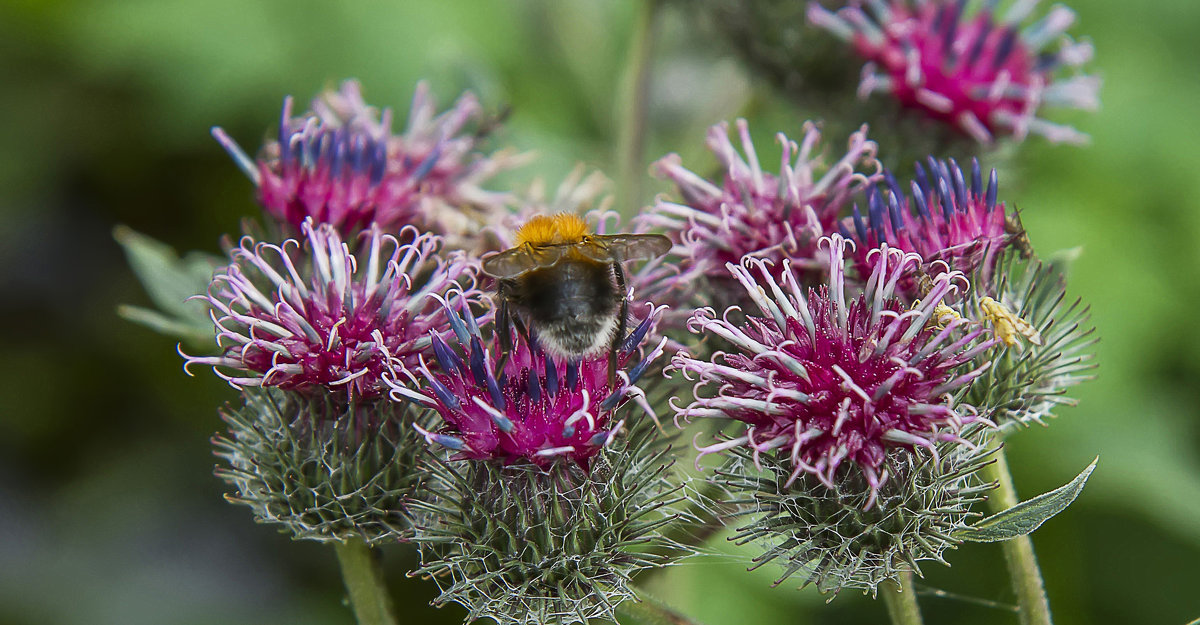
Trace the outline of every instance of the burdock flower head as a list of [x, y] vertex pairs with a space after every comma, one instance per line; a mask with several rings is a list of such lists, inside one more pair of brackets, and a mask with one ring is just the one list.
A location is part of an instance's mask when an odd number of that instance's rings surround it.
[[1064, 34], [1074, 20], [1074, 12], [1057, 4], [1044, 17], [1031, 23], [1026, 23], [1038, 0], [1015, 2], [1002, 18], [993, 14], [996, 0], [980, 0], [978, 10], [967, 12], [967, 0], [906, 0], [872, 1], [853, 0], [833, 13], [816, 2], [809, 2], [809, 20], [852, 45], [856, 53], [866, 60], [858, 93], [864, 98], [876, 92], [887, 93], [904, 107], [917, 109], [986, 145], [1001, 135], [1021, 140], [1029, 133], [1039, 134], [1054, 142], [1081, 143], [1088, 137], [1069, 127], [1051, 123], [1040, 117], [1048, 106], [1093, 110], [1098, 106], [1099, 79], [1079, 73], [1079, 67], [1089, 61], [1094, 51], [1088, 42], [1075, 43]]
[[554, 358], [522, 339], [508, 353], [487, 349], [471, 311], [463, 309], [461, 318], [447, 303], [443, 309], [460, 349], [453, 349], [435, 333], [430, 336], [438, 368], [432, 370], [423, 362], [416, 369], [420, 391], [410, 390], [410, 381], [399, 374], [390, 378], [394, 398], [412, 400], [436, 410], [447, 426], [439, 432], [422, 432], [429, 441], [456, 451], [456, 458], [493, 459], [504, 463], [529, 462], [546, 468], [562, 457], [584, 465], [620, 433], [624, 421], [614, 417], [626, 401], [637, 402], [652, 420], [657, 418], [636, 382], [663, 351], [662, 341], [628, 371], [642, 341], [661, 311], [652, 311], [623, 342], [615, 356], [621, 369], [612, 387], [607, 380], [609, 352], [571, 362]]
[[942, 550], [954, 544], [949, 532], [964, 525], [980, 485], [974, 475], [982, 453], [978, 448], [986, 420], [971, 406], [955, 400], [988, 366], [963, 366], [994, 343], [962, 319], [943, 317], [938, 305], [959, 287], [961, 274], [941, 273], [922, 303], [910, 309], [894, 294], [897, 282], [920, 257], [884, 246], [872, 254], [872, 273], [861, 295], [847, 295], [843, 271], [847, 242], [835, 234], [829, 238], [829, 285], [805, 291], [788, 262], [777, 267], [753, 258], [728, 268], [754, 301], [761, 316], [748, 315], [743, 323], [713, 316], [711, 309], [698, 311], [692, 321], [693, 332], [716, 334], [733, 347], [704, 361], [681, 352], [674, 359], [674, 367], [698, 382], [693, 403], [677, 410], [680, 417], [732, 419], [746, 423], [746, 429], [727, 440], [699, 448], [702, 455], [729, 450], [733, 458], [718, 475], [734, 501], [749, 502], [742, 513], [763, 514], [740, 529], [736, 539], [765, 541], [769, 548], [758, 564], [782, 557], [786, 570], [780, 581], [797, 572], [826, 592], [852, 586], [869, 590], [923, 559], [940, 559]]
[[465, 299], [476, 302], [482, 294], [475, 288], [475, 265], [458, 252], [442, 255], [440, 238], [405, 226], [398, 237], [382, 233], [378, 225], [365, 232], [356, 255], [333, 226], [306, 221], [302, 224], [303, 242], [291, 239], [280, 245], [254, 241], [248, 236], [230, 254], [232, 263], [215, 274], [206, 296], [216, 328], [220, 355], [187, 357], [187, 365], [206, 364], [235, 387], [274, 387], [302, 392], [324, 389], [352, 397], [371, 398], [386, 391], [381, 375], [391, 363], [414, 368], [436, 332], [447, 324], [445, 316], [434, 295], [461, 288]]
[[313, 100], [312, 111], [293, 117], [291, 97], [284, 100], [277, 138], [263, 146], [257, 159], [252, 159], [219, 127], [212, 132], [256, 185], [259, 204], [278, 222], [298, 229], [309, 218], [320, 224], [330, 224], [345, 236], [374, 224], [391, 233], [407, 224], [448, 237], [452, 247], [458, 247], [458, 238], [473, 233], [483, 216], [502, 207], [509, 195], [485, 190], [479, 186], [491, 176], [521, 160], [506, 152], [489, 156], [480, 151], [480, 138], [466, 131], [468, 125], [482, 120], [481, 106], [471, 93], [463, 94], [452, 109], [438, 115], [426, 84], [418, 84], [404, 134], [392, 134], [392, 111], [386, 108], [381, 114], [363, 101], [358, 83], [348, 80], [338, 92], [328, 92]]
[[[735, 351], [718, 353], [709, 361], [696, 359], [685, 353], [676, 354], [673, 366], [701, 382], [694, 403], [680, 411], [679, 416], [735, 419], [749, 425], [743, 435], [700, 449], [702, 455], [740, 445], [759, 453], [779, 449], [792, 461], [791, 481], [806, 473], [833, 489], [842, 465], [854, 465], [874, 494], [893, 472], [889, 470], [889, 449], [921, 447], [932, 450], [938, 441], [957, 441], [963, 426], [982, 419], [972, 406], [953, 404], [953, 393], [981, 374], [986, 366], [967, 371], [960, 370], [974, 355], [990, 348], [994, 341], [981, 339], [985, 330], [960, 319], [947, 320], [942, 329], [934, 312], [946, 297], [957, 290], [961, 274], [943, 273], [935, 279], [933, 288], [919, 304], [909, 310], [894, 292], [897, 282], [921, 258], [883, 246], [872, 255], [873, 269], [863, 294], [847, 297], [843, 269], [847, 242], [839, 234], [824, 240], [830, 248], [829, 285], [804, 292], [789, 262], [777, 268], [754, 258], [728, 268], [763, 315], [747, 317], [745, 324], [735, 324], [728, 318], [715, 318], [711, 309], [698, 310], [691, 322], [693, 332], [716, 334], [731, 343]], [[716, 387], [715, 393], [700, 393], [707, 384]]]
[[[955, 160], [942, 161], [929, 157], [928, 171], [916, 162], [916, 177], [911, 183], [911, 195], [905, 195], [893, 175], [885, 171], [886, 190], [873, 186], [867, 189], [868, 214], [864, 217], [856, 204], [852, 217], [844, 219], [841, 225], [842, 234], [857, 243], [854, 256], [859, 271], [865, 275], [870, 272], [869, 256], [882, 244], [919, 255], [927, 263], [941, 261], [950, 268], [971, 277], [978, 269], [984, 282], [989, 284], [997, 261], [1006, 248], [1019, 240], [1023, 233], [1014, 215], [1007, 215], [1005, 204], [997, 201], [997, 174], [991, 171], [985, 188], [978, 160], [972, 161], [969, 181]], [[901, 286], [913, 288], [912, 280], [904, 280]]]
[[744, 119], [735, 123], [744, 155], [738, 153], [728, 135], [728, 124], [713, 125], [708, 134], [708, 145], [723, 169], [721, 179], [714, 183], [683, 167], [677, 154], [668, 155], [654, 165], [658, 173], [676, 184], [682, 202], [659, 201], [652, 211], [637, 218], [638, 231], [661, 231], [672, 239], [681, 272], [672, 280], [690, 294], [707, 288], [712, 296], [707, 303], [727, 304], [742, 300], [741, 289], [730, 278], [726, 263], [738, 264], [745, 255], [777, 263], [787, 259], [804, 278], [819, 277], [824, 265], [819, 259], [818, 240], [835, 231], [839, 212], [856, 190], [869, 184], [869, 178], [856, 171], [878, 167], [873, 157], [876, 145], [867, 139], [865, 128], [851, 135], [846, 153], [827, 167], [817, 151], [821, 132], [811, 123], [806, 124], [799, 145], [781, 133], [776, 136], [782, 150], [778, 174], [764, 172]]
[[[511, 351], [488, 350], [469, 309], [453, 312], [446, 306], [457, 348], [434, 337], [436, 367], [421, 365], [415, 389], [396, 376], [392, 398], [431, 407], [446, 424], [440, 428], [418, 428], [435, 449], [449, 448], [450, 458], [433, 466], [425, 520], [419, 521], [414, 537], [421, 549], [422, 567], [413, 574], [430, 574], [443, 591], [434, 604], [457, 602], [468, 609], [468, 620], [486, 617], [503, 624], [587, 623], [596, 618], [615, 620], [614, 606], [633, 596], [628, 581], [637, 569], [668, 564], [681, 549], [658, 531], [675, 516], [661, 510], [680, 500], [663, 475], [669, 465], [665, 447], [657, 443], [653, 416], [635, 383], [662, 351], [663, 341], [643, 350], [641, 344], [658, 314], [654, 310], [623, 342], [617, 355], [621, 369], [613, 386], [608, 383], [608, 354], [570, 362], [554, 359], [519, 334]], [[620, 412], [630, 403], [640, 404], [646, 415]]]

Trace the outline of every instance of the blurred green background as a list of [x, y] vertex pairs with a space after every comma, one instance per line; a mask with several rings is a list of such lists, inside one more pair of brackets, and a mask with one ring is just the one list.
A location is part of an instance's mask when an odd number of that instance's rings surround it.
[[[518, 188], [539, 175], [554, 184], [578, 161], [617, 175], [614, 154], [626, 55], [637, 6], [632, 0], [365, 2], [344, 6], [310, 0], [190, 0], [4, 1], [0, 6], [0, 309], [4, 333], [0, 380], [0, 624], [350, 624], [332, 550], [313, 543], [293, 543], [222, 499], [207, 438], [219, 427], [214, 408], [234, 393], [214, 376], [185, 377], [172, 341], [116, 318], [117, 303], [148, 303], [109, 233], [121, 222], [182, 249], [216, 250], [218, 239], [254, 211], [250, 185], [207, 133], [219, 124], [251, 150], [274, 122], [283, 94], [307, 98], [347, 76], [361, 79], [369, 102], [405, 112], [415, 81], [428, 78], [444, 104], [469, 87], [492, 108], [512, 104], [512, 118], [496, 142], [539, 152], [537, 163], [507, 178]], [[1046, 428], [1023, 433], [1009, 443], [1018, 489], [1027, 496], [1065, 483], [1099, 453], [1100, 466], [1079, 502], [1034, 535], [1058, 623], [1183, 623], [1200, 616], [1200, 339], [1195, 318], [1200, 286], [1200, 140], [1195, 110], [1200, 97], [1200, 4], [1194, 0], [1075, 0], [1080, 32], [1093, 38], [1098, 52], [1093, 68], [1105, 78], [1100, 113], [1071, 119], [1094, 137], [1089, 149], [1032, 144], [1001, 189], [1004, 199], [1018, 203], [1035, 246], [1043, 253], [1082, 245], [1070, 291], [1093, 304], [1101, 378], [1077, 390], [1082, 403]], [[804, 115], [774, 98], [681, 2], [663, 13], [655, 53], [649, 160], [675, 150], [689, 163], [702, 163], [705, 126], [741, 114], [751, 117], [765, 163], [778, 158], [771, 132], [798, 133]], [[744, 557], [722, 543], [714, 551], [668, 572], [654, 588], [661, 597], [706, 624], [883, 622], [882, 605], [850, 593], [827, 605], [814, 591], [767, 587], [774, 570], [746, 574]], [[988, 601], [1012, 602], [998, 547], [969, 545], [950, 555], [953, 568], [927, 566], [926, 586]], [[462, 610], [429, 608], [433, 583], [402, 577], [413, 555], [399, 546], [385, 553], [392, 587], [409, 623], [460, 623]], [[1016, 623], [1012, 613], [931, 595], [921, 599], [929, 623]], [[646, 177], [645, 201], [666, 188]]]

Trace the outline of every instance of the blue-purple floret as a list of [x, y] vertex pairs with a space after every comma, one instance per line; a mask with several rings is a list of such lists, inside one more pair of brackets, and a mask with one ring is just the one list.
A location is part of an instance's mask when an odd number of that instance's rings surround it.
[[561, 455], [582, 464], [611, 441], [623, 427], [623, 421], [616, 421], [613, 413], [629, 400], [639, 404], [651, 417], [655, 418], [636, 383], [663, 351], [664, 340], [631, 367], [642, 341], [662, 310], [655, 310], [634, 329], [615, 354], [621, 370], [612, 384], [608, 379], [608, 353], [572, 361], [556, 360], [534, 344], [532, 350], [522, 335], [515, 334], [516, 342], [504, 359], [498, 342], [487, 350], [478, 324], [468, 309], [456, 311], [449, 304], [444, 307], [458, 347], [452, 346], [435, 335], [432, 339], [436, 370], [423, 365], [418, 370], [420, 391], [410, 388], [397, 377], [391, 382], [393, 399], [415, 401], [436, 410], [447, 425], [438, 432], [421, 431], [428, 441], [456, 450], [460, 458], [499, 459], [505, 462], [528, 461], [545, 466]]

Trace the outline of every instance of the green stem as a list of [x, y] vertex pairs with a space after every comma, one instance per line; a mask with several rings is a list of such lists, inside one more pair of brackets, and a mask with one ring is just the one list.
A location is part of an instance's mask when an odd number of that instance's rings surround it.
[[624, 601], [615, 608], [620, 625], [699, 625], [687, 617], [673, 610], [660, 601], [650, 596], [641, 590], [637, 590], [637, 601], [631, 600]]
[[392, 603], [383, 580], [382, 569], [372, 550], [362, 540], [352, 539], [345, 542], [334, 544], [343, 578], [358, 625], [397, 625], [398, 621], [394, 615]]
[[888, 613], [892, 625], [922, 625], [923, 621], [916, 597], [912, 573], [908, 571], [900, 572], [899, 581], [889, 580], [880, 585], [880, 591]]
[[[1026, 535], [1005, 541], [1001, 544], [1010, 578], [1018, 600], [1021, 625], [1051, 625], [1052, 620], [1041, 574], [1030, 537]], [[1011, 508], [1019, 502], [1008, 465], [1004, 448], [1000, 445], [994, 456], [995, 461], [984, 470], [985, 477], [996, 482], [998, 486], [988, 500], [988, 507], [995, 513]]]
[[642, 178], [646, 175], [644, 163], [648, 122], [650, 84], [654, 45], [655, 28], [660, 0], [640, 0], [634, 25], [625, 74], [626, 86], [616, 107], [620, 116], [618, 144], [618, 209], [627, 211], [641, 208]]

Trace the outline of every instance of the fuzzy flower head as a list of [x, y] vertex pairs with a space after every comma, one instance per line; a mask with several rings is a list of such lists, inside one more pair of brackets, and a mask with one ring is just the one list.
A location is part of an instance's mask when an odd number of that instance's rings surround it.
[[988, 365], [964, 372], [962, 365], [994, 343], [980, 339], [984, 329], [967, 327], [963, 319], [948, 320], [939, 330], [934, 310], [947, 296], [959, 289], [960, 273], [943, 273], [936, 278], [932, 290], [911, 310], [894, 295], [897, 283], [920, 257], [884, 246], [871, 255], [873, 270], [861, 296], [847, 297], [843, 269], [848, 243], [838, 234], [824, 240], [829, 249], [829, 285], [804, 292], [789, 262], [776, 271], [762, 260], [750, 259], [728, 268], [756, 305], [762, 316], [748, 316], [744, 324], [714, 317], [712, 309], [698, 310], [691, 322], [692, 332], [719, 335], [734, 347], [703, 361], [680, 352], [673, 360], [673, 366], [698, 382], [693, 404], [679, 410], [679, 416], [735, 419], [749, 425], [743, 435], [699, 449], [702, 455], [737, 447], [786, 456], [792, 468], [788, 483], [808, 473], [833, 490], [841, 468], [848, 463], [856, 467], [874, 495], [892, 474], [890, 451], [918, 447], [934, 450], [939, 441], [957, 441], [964, 425], [982, 419], [972, 406], [954, 403], [953, 394], [979, 376]]
[[408, 399], [435, 409], [448, 426], [438, 432], [422, 432], [428, 441], [458, 451], [457, 458], [478, 460], [495, 459], [506, 463], [529, 462], [546, 468], [563, 456], [583, 466], [619, 434], [625, 423], [614, 415], [631, 399], [653, 419], [657, 419], [636, 383], [653, 361], [662, 355], [665, 343], [661, 342], [631, 368], [639, 346], [661, 311], [653, 310], [622, 343], [617, 354], [619, 369], [614, 385], [608, 384], [608, 352], [573, 362], [556, 359], [514, 334], [515, 344], [509, 353], [486, 349], [478, 324], [464, 305], [461, 316], [446, 303], [444, 313], [459, 347], [455, 350], [434, 332], [431, 337], [437, 368], [432, 370], [423, 362], [417, 367], [419, 391], [409, 388], [409, 381], [398, 375], [389, 378], [394, 400]]
[[808, 20], [851, 44], [858, 55], [866, 60], [858, 93], [864, 98], [875, 92], [886, 93], [904, 106], [951, 125], [981, 143], [991, 143], [996, 136], [1011, 136], [1021, 141], [1031, 131], [1054, 142], [1083, 143], [1088, 137], [1070, 127], [1054, 124], [1039, 117], [1047, 106], [1091, 110], [1098, 108], [1099, 79], [1079, 73], [1079, 67], [1091, 59], [1093, 50], [1089, 42], [1076, 43], [1064, 34], [1076, 17], [1066, 6], [1056, 5], [1040, 20], [1028, 21], [1039, 0], [1015, 0], [1002, 17], [996, 14], [997, 0], [976, 0], [977, 10], [967, 12], [968, 0], [903, 0], [871, 1], [853, 0], [834, 13], [815, 2], [809, 3]]
[[291, 239], [280, 245], [254, 241], [248, 236], [231, 253], [231, 264], [216, 273], [204, 298], [211, 307], [220, 355], [187, 357], [187, 365], [206, 364], [235, 387], [258, 386], [310, 392], [320, 387], [362, 398], [375, 397], [385, 390], [381, 377], [388, 366], [415, 367], [420, 354], [429, 348], [431, 335], [448, 323], [434, 296], [452, 289], [465, 289], [464, 299], [477, 302], [482, 295], [475, 287], [476, 266], [458, 252], [440, 257], [441, 238], [406, 226], [397, 236], [383, 234], [377, 225], [363, 233], [359, 252], [355, 255], [332, 224], [302, 223], [303, 242]]
[[714, 125], [708, 132], [708, 144], [723, 169], [722, 179], [714, 183], [683, 167], [678, 156], [671, 154], [654, 164], [658, 174], [676, 183], [682, 203], [660, 201], [652, 211], [637, 218], [637, 231], [661, 231], [674, 241], [673, 255], [679, 258], [680, 271], [671, 281], [694, 293], [698, 279], [708, 284], [718, 296], [729, 290], [737, 298], [741, 290], [730, 280], [725, 264], [738, 264], [745, 255], [777, 263], [786, 259], [804, 275], [817, 274], [825, 264], [819, 261], [818, 240], [835, 231], [839, 212], [857, 188], [867, 185], [868, 179], [855, 171], [863, 166], [876, 166], [873, 156], [876, 144], [866, 139], [865, 128], [851, 135], [846, 153], [834, 165], [826, 167], [816, 152], [821, 134], [812, 123], [805, 124], [803, 137], [799, 145], [780, 133], [776, 137], [782, 148], [778, 175], [763, 171], [744, 119], [735, 123], [744, 154], [739, 154], [729, 137], [727, 124]]
[[256, 185], [258, 201], [271, 217], [296, 229], [309, 217], [319, 224], [330, 224], [343, 234], [354, 233], [374, 223], [391, 233], [408, 224], [445, 236], [458, 237], [472, 233], [479, 216], [500, 208], [509, 196], [483, 190], [479, 185], [496, 173], [515, 164], [514, 156], [503, 154], [488, 156], [479, 151], [479, 137], [464, 131], [469, 124], [482, 120], [481, 106], [471, 93], [463, 94], [452, 109], [439, 115], [426, 84], [418, 84], [404, 133], [392, 134], [392, 110], [378, 111], [364, 102], [357, 82], [345, 81], [340, 91], [324, 93], [312, 102], [312, 111], [294, 117], [291, 97], [284, 100], [277, 138], [264, 146], [257, 159], [250, 159], [233, 140], [218, 127], [212, 133]]
[[[985, 189], [979, 163], [973, 159], [969, 182], [955, 160], [941, 161], [929, 157], [928, 171], [916, 162], [916, 177], [911, 183], [911, 196], [905, 195], [893, 175], [885, 171], [886, 191], [873, 186], [867, 189], [868, 215], [864, 218], [856, 204], [853, 216], [844, 220], [841, 225], [842, 234], [856, 243], [854, 259], [859, 271], [865, 275], [870, 271], [868, 258], [876, 247], [883, 245], [919, 255], [927, 262], [942, 261], [952, 269], [972, 276], [978, 269], [987, 283], [1001, 253], [1022, 235], [1014, 216], [1010, 219], [1006, 214], [1005, 203], [997, 203], [997, 174], [992, 170]], [[911, 281], [903, 281], [902, 286], [911, 286]]]

